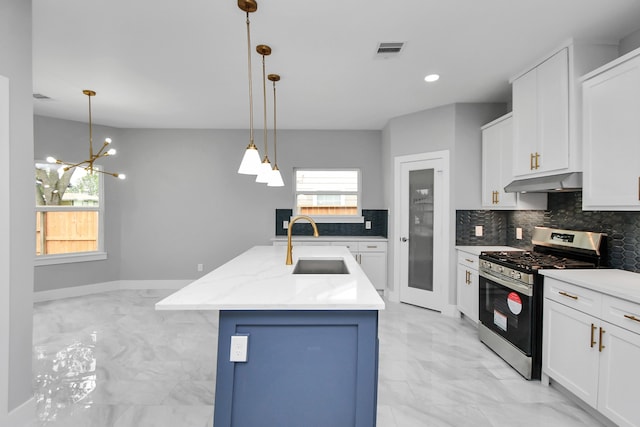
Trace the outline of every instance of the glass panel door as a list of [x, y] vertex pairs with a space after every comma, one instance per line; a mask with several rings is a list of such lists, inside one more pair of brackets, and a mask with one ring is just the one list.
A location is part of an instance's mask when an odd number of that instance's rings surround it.
[[433, 292], [433, 246], [434, 224], [434, 168], [409, 171], [409, 217], [408, 221], [409, 241], [409, 249], [408, 286]]
[[396, 280], [399, 285], [400, 301], [439, 311], [443, 309], [449, 284], [450, 223], [449, 218], [449, 173], [448, 152], [435, 152], [418, 155], [402, 156], [396, 158], [395, 188], [397, 192], [396, 209], [399, 213], [395, 235], [399, 240], [394, 252], [398, 274]]

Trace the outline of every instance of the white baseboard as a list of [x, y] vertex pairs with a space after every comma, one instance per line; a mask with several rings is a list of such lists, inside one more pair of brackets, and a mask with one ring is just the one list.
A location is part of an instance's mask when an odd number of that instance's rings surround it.
[[7, 426], [23, 427], [27, 427], [32, 425], [36, 415], [35, 398], [31, 398], [25, 402], [21, 405], [11, 411], [8, 415], [8, 422]]
[[385, 295], [387, 298], [387, 300], [392, 302], [399, 303], [400, 301], [400, 299], [399, 292], [395, 291], [396, 290], [391, 290], [387, 288], [385, 291]]
[[190, 283], [193, 280], [120, 280], [87, 285], [77, 286], [45, 291], [34, 292], [34, 302], [40, 302], [87, 295], [117, 290], [132, 290], [159, 289], [178, 290]]
[[445, 304], [443, 307], [441, 314], [442, 314], [449, 317], [460, 317], [460, 313], [458, 310], [456, 305], [450, 304]]
[[182, 288], [194, 280], [119, 280], [120, 285], [118, 289], [135, 290], [154, 289], [158, 289], [177, 290]]

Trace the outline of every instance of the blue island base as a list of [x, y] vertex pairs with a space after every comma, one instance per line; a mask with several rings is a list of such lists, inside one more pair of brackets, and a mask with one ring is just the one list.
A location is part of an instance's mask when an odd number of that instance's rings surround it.
[[[376, 424], [378, 354], [378, 312], [374, 310], [272, 311], [220, 311], [214, 427], [316, 427], [372, 427]], [[230, 344], [232, 335], [248, 335], [248, 356], [246, 362], [230, 362]]]

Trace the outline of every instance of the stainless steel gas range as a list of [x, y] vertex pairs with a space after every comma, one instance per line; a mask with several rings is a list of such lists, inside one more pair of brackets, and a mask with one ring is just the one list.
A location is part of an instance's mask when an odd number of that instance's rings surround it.
[[482, 252], [480, 256], [479, 277], [479, 339], [510, 364], [527, 379], [540, 379], [541, 366], [543, 276], [537, 273], [541, 269], [597, 268], [606, 263], [606, 235], [601, 233], [555, 229], [543, 227], [535, 227], [532, 239], [533, 251]]

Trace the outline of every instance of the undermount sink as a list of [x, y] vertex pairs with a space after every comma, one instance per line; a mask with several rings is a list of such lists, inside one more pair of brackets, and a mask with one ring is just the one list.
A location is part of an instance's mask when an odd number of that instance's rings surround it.
[[293, 274], [349, 274], [349, 271], [343, 259], [341, 258], [303, 258], [298, 260], [294, 268]]

